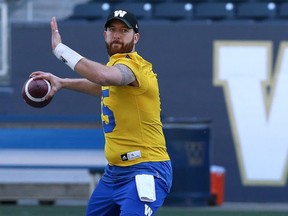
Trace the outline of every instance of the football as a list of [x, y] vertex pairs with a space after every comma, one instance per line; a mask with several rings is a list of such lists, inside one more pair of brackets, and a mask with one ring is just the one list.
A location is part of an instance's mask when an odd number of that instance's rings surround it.
[[32, 107], [41, 108], [46, 106], [51, 102], [52, 98], [51, 98], [48, 100], [45, 99], [51, 90], [51, 87], [50, 82], [44, 79], [39, 79], [33, 80], [35, 79], [31, 78], [27, 80], [23, 86], [22, 91], [22, 96], [25, 102]]

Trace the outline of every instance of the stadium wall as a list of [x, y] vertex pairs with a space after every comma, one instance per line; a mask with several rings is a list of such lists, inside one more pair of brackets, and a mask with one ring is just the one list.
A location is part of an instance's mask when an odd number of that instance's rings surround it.
[[[141, 39], [137, 47], [138, 52], [149, 61], [153, 63], [154, 70], [158, 75], [162, 105], [162, 116], [207, 119], [212, 121], [211, 152], [211, 163], [225, 167], [225, 201], [250, 202], [287, 202], [287, 153], [288, 146], [287, 123], [288, 113], [286, 80], [287, 82], [286, 58], [288, 27], [288, 22], [270, 22], [256, 23], [247, 21], [214, 23], [204, 21], [198, 22], [158, 22], [143, 21], [140, 26]], [[11, 25], [11, 55], [10, 84], [1, 88], [0, 97], [0, 114], [9, 121], [9, 116], [30, 116], [42, 118], [56, 115], [61, 116], [100, 116], [100, 100], [80, 93], [63, 90], [56, 95], [50, 105], [43, 109], [31, 108], [24, 103], [21, 97], [22, 86], [30, 73], [37, 70], [50, 71], [62, 77], [79, 77], [52, 55], [49, 24], [16, 24]], [[86, 57], [103, 63], [107, 62], [107, 56], [103, 39], [103, 22], [72, 22], [64, 21], [59, 23], [59, 27], [64, 43], [72, 47]]]

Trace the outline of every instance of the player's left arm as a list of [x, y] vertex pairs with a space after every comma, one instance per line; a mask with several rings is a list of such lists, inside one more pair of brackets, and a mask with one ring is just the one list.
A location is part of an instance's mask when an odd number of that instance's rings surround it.
[[74, 70], [79, 73], [82, 77], [84, 77], [92, 82], [96, 83], [102, 86], [117, 85], [117, 86], [126, 85], [138, 86], [138, 84], [134, 74], [130, 68], [125, 65], [121, 64], [117, 64], [113, 66], [107, 66], [94, 61], [88, 60], [90, 59], [82, 58], [76, 65]]
[[[85, 58], [74, 51], [62, 43], [62, 40], [58, 29], [57, 22], [54, 16], [51, 21], [52, 45], [52, 49], [54, 54], [61, 60], [70, 66], [73, 70], [77, 72], [83, 77], [90, 81], [102, 86], [117, 85], [127, 85], [138, 86], [135, 76], [129, 67], [122, 65], [118, 64], [114, 66], [107, 66], [97, 62]], [[63, 57], [64, 55], [69, 57], [69, 59], [66, 59]]]

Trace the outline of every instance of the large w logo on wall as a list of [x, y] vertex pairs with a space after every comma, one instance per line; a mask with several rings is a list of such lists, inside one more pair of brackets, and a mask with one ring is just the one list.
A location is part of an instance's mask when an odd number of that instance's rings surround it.
[[240, 171], [243, 184], [248, 185], [285, 185], [286, 181], [288, 164], [287, 162], [288, 144], [288, 43], [281, 42], [275, 66], [272, 65], [272, 50], [273, 52], [272, 42], [268, 41], [214, 41], [214, 84], [223, 87], [231, 127], [237, 154]]

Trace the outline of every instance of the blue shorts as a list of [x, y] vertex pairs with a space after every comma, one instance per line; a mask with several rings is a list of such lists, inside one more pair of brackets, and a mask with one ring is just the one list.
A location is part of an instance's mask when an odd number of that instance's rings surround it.
[[[96, 188], [92, 194], [89, 201], [86, 212], [86, 216], [155, 216], [157, 210], [163, 203], [170, 190], [172, 182], [172, 170], [170, 160], [165, 162], [152, 162], [139, 164], [129, 167], [107, 166], [104, 174]], [[135, 176], [139, 174], [150, 174], [154, 176], [156, 193], [156, 201], [152, 202], [148, 202], [140, 201], [137, 190], [135, 180]]]

